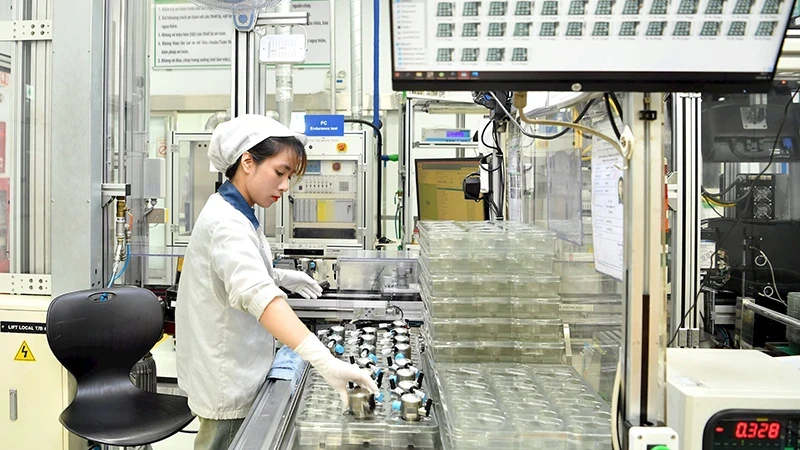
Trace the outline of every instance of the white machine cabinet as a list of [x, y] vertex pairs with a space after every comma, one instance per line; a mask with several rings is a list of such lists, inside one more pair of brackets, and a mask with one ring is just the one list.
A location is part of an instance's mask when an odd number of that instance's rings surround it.
[[695, 450], [795, 450], [800, 449], [799, 435], [800, 419], [800, 370], [758, 351], [749, 350], [676, 349], [670, 348], [667, 354], [668, 367], [667, 424], [679, 434], [680, 448]]
[[15, 449], [82, 450], [87, 449], [87, 442], [69, 433], [59, 422], [59, 415], [69, 404], [75, 393], [75, 380], [56, 359], [50, 350], [44, 330], [47, 309], [51, 301], [50, 296], [19, 296], [1, 295], [0, 300], [0, 350], [0, 388], [3, 400], [0, 409], [0, 449]]

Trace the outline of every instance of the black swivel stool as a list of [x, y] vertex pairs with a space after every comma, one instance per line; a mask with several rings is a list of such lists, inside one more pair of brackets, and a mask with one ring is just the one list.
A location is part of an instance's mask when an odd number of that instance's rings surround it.
[[130, 381], [131, 368], [161, 339], [163, 323], [162, 311], [158, 298], [148, 290], [136, 288], [111, 288], [100, 290], [88, 290], [64, 294], [54, 299], [47, 312], [47, 339], [52, 352], [62, 365], [77, 379], [77, 390], [74, 400], [60, 415], [60, 421], [65, 428], [77, 436], [108, 446], [142, 446], [162, 440], [176, 433], [190, 423], [194, 418], [184, 397], [147, 392], [138, 388]]

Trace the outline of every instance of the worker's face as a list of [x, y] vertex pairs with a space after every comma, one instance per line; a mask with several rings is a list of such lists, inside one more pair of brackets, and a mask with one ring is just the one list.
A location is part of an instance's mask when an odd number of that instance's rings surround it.
[[267, 159], [263, 160], [260, 164], [256, 164], [251, 155], [245, 151], [242, 158], [242, 168], [246, 174], [245, 181], [247, 191], [252, 202], [264, 208], [271, 206], [278, 201], [283, 194], [289, 189], [291, 179], [294, 174], [294, 169], [297, 165], [296, 156], [289, 151], [284, 150]]

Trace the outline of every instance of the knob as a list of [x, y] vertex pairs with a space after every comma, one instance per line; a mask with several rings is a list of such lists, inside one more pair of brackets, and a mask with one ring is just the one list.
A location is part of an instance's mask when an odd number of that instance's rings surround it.
[[384, 398], [384, 396], [383, 392], [379, 392], [375, 397], [375, 400], [378, 402], [383, 402]]
[[392, 410], [395, 411], [400, 411], [401, 407], [401, 403], [400, 400], [396, 400], [392, 402]]
[[334, 352], [338, 354], [339, 355], [343, 355], [345, 350], [343, 346], [339, 344], [337, 344], [334, 349]]

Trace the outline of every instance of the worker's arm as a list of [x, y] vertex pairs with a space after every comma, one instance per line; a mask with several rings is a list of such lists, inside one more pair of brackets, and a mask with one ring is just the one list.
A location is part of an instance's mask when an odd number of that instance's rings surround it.
[[296, 349], [299, 344], [310, 334], [309, 330], [300, 320], [283, 297], [275, 297], [267, 306], [258, 321], [277, 339], [292, 349]]

